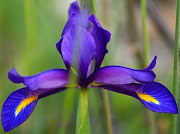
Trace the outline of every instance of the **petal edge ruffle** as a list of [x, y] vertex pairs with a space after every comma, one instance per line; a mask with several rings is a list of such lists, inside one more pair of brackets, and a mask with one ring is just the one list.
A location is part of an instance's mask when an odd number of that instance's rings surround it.
[[42, 72], [32, 76], [23, 76], [25, 77], [20, 76], [14, 68], [9, 71], [8, 76], [12, 82], [17, 83], [23, 83], [33, 91], [41, 89], [46, 90], [54, 89], [64, 87], [69, 83], [68, 78], [69, 74], [67, 70], [61, 69], [53, 69]]
[[106, 53], [108, 53], [107, 46], [107, 44], [110, 40], [111, 35], [110, 32], [102, 27], [96, 18], [94, 14], [92, 14], [89, 18], [89, 19], [93, 24], [93, 28], [92, 35], [94, 39], [96, 44], [96, 48], [97, 54], [95, 60], [96, 60], [95, 63], [95, 70], [96, 70], [100, 67], [102, 62], [104, 58]]
[[150, 66], [144, 69], [138, 70], [133, 69], [125, 67], [119, 66], [106, 66], [99, 69], [92, 74], [90, 75], [89, 79], [89, 83], [93, 83], [94, 82], [98, 83], [114, 84], [127, 84], [137, 82], [150, 82], [154, 81], [154, 80], [156, 76], [154, 72], [152, 71], [153, 67], [155, 67], [156, 60], [156, 56], [151, 63]]

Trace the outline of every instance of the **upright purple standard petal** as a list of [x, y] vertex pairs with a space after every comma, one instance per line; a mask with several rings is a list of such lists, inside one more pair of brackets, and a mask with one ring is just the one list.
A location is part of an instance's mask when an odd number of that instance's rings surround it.
[[159, 83], [155, 82], [148, 82], [150, 83], [145, 83], [139, 84], [135, 83], [125, 84], [114, 85], [110, 84], [102, 84], [97, 86], [111, 91], [112, 91], [128, 95], [134, 97], [139, 100], [149, 109], [155, 112], [164, 113], [171, 113], [176, 114], [178, 113], [178, 109], [177, 104], [173, 96], [169, 90], [166, 87]]
[[71, 19], [70, 17], [66, 24], [61, 35], [61, 36], [60, 40], [56, 43], [56, 47], [60, 54], [62, 55], [61, 49], [61, 45], [65, 34], [68, 32], [72, 25], [78, 23], [77, 20], [78, 15], [79, 14], [75, 13], [71, 15]]
[[110, 32], [103, 28], [100, 24], [96, 18], [94, 14], [92, 14], [89, 18], [89, 19], [93, 24], [93, 28], [92, 35], [94, 39], [96, 44], [96, 48], [97, 54], [95, 60], [96, 60], [95, 63], [95, 70], [97, 70], [100, 66], [103, 60], [105, 55], [108, 51], [107, 48], [107, 44], [110, 40], [111, 35]]
[[56, 47], [60, 54], [62, 55], [61, 49], [61, 45], [64, 38], [64, 36], [70, 29], [74, 24], [76, 24], [88, 31], [88, 30], [90, 26], [90, 24], [88, 18], [88, 13], [87, 9], [85, 5], [83, 7], [81, 11], [79, 7], [79, 6], [77, 2], [78, 1], [74, 2], [73, 2], [70, 7], [69, 10], [69, 18], [65, 26], [61, 35], [61, 36], [60, 40], [56, 43]]
[[96, 54], [96, 48], [94, 40], [90, 34], [84, 29], [78, 25], [74, 24], [68, 32], [64, 37], [61, 46], [62, 55], [64, 62], [68, 68], [71, 66], [74, 68], [81, 78], [85, 78], [87, 77], [87, 73], [88, 67], [91, 61], [95, 58]]
[[19, 83], [23, 83], [32, 90], [34, 91], [37, 90], [46, 90], [48, 92], [49, 90], [63, 87], [67, 87], [66, 86], [68, 83], [68, 76], [69, 74], [67, 70], [61, 69], [56, 69], [48, 70], [32, 76], [27, 76], [23, 77], [19, 75], [15, 69], [13, 69], [15, 68], [11, 69], [8, 76], [12, 82]]
[[155, 65], [156, 61], [156, 56], [151, 63], [150, 66], [145, 69], [140, 70], [136, 70], [124, 67], [118, 66], [108, 66], [101, 68], [92, 74], [89, 78], [90, 83], [94, 82], [97, 83], [102, 84], [100, 83], [113, 84], [125, 84], [137, 82], [150, 82], [154, 81], [155, 77], [156, 77], [153, 71], [152, 70]]
[[74, 13], [79, 13], [80, 11], [80, 9], [77, 1], [76, 1], [72, 3], [71, 3], [70, 7], [68, 11], [68, 15], [70, 19], [72, 17], [70, 16]]

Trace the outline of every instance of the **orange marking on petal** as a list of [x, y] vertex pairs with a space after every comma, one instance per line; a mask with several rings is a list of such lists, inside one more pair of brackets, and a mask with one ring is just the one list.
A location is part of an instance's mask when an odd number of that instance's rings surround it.
[[153, 97], [147, 94], [144, 94], [139, 92], [137, 93], [139, 97], [143, 100], [144, 100], [148, 102], [152, 102], [156, 104], [159, 104], [159, 102]]
[[89, 85], [94, 86], [100, 86], [102, 84], [99, 83], [93, 82]]
[[17, 108], [15, 112], [15, 116], [17, 116], [21, 111], [21, 110], [34, 101], [39, 97], [37, 96], [31, 96], [27, 98], [22, 101]]

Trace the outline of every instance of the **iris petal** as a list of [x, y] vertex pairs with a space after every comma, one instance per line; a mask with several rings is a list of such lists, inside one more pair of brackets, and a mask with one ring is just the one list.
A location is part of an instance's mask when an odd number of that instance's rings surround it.
[[62, 42], [65, 34], [68, 32], [72, 25], [77, 23], [77, 15], [78, 17], [77, 13], [75, 13], [71, 15], [71, 19], [70, 17], [66, 24], [63, 30], [60, 40], [56, 43], [56, 47], [59, 52], [61, 55], [62, 57], [61, 46]]
[[12, 82], [17, 83], [22, 83], [23, 82], [23, 78], [19, 75], [15, 69], [16, 68], [12, 68], [8, 73], [8, 77]]
[[89, 19], [93, 24], [93, 28], [92, 35], [94, 39], [96, 44], [96, 48], [97, 54], [95, 60], [96, 60], [95, 63], [95, 69], [97, 70], [100, 66], [103, 60], [105, 55], [108, 51], [107, 48], [107, 44], [110, 40], [111, 35], [110, 32], [103, 28], [100, 24], [96, 18], [94, 14], [92, 14], [89, 18]]
[[139, 84], [135, 83], [127, 84], [121, 84], [117, 85], [105, 84], [98, 85], [98, 87], [99, 87], [112, 91], [128, 95], [136, 98], [142, 102], [146, 107], [152, 111], [162, 113], [171, 113], [176, 114], [178, 113], [178, 109], [177, 104], [173, 96], [169, 90], [163, 85], [159, 83], [155, 82], [151, 82], [149, 83], [145, 83]]
[[88, 67], [91, 61], [95, 58], [96, 54], [96, 48], [94, 40], [88, 31], [78, 25], [74, 24], [68, 32], [64, 37], [61, 46], [62, 55], [64, 62], [68, 68], [71, 66], [76, 70], [81, 78], [86, 78], [87, 74]]
[[154, 81], [155, 77], [156, 77], [153, 71], [151, 70], [155, 67], [156, 61], [156, 56], [151, 63], [150, 66], [145, 69], [139, 70], [132, 69], [124, 67], [118, 66], [107, 66], [99, 69], [90, 76], [89, 79], [90, 83], [93, 82], [99, 83], [114, 84], [125, 84], [137, 82], [150, 82]]
[[[31, 93], [31, 92], [32, 91], [27, 88], [22, 88], [10, 94], [9, 96], [4, 103], [2, 108], [1, 117], [2, 126], [3, 126], [5, 132], [8, 132], [21, 124], [28, 118], [33, 111], [37, 103], [37, 99], [36, 95]], [[30, 98], [30, 97], [34, 96], [34, 98]], [[27, 100], [28, 98], [30, 99], [28, 100]]]
[[19, 89], [10, 94], [4, 103], [2, 108], [1, 115], [1, 120], [4, 131], [7, 132], [11, 131], [11, 130], [20, 125], [27, 120], [28, 117], [30, 116], [34, 109], [39, 99], [58, 92], [65, 90], [65, 88], [54, 89], [48, 92], [45, 90], [31, 91], [28, 87], [24, 87], [24, 88]]
[[62, 87], [67, 87], [65, 86], [69, 83], [68, 80], [68, 76], [69, 74], [67, 70], [61, 69], [56, 69], [48, 70], [32, 76], [27, 76], [23, 77], [19, 75], [15, 69], [13, 67], [8, 74], [9, 79], [13, 82], [18, 83], [23, 83], [32, 90], [39, 90], [41, 89], [49, 91], [49, 90]]
[[80, 11], [80, 9], [77, 1], [76, 1], [72, 3], [71, 3], [70, 7], [68, 11], [68, 15], [70, 19], [72, 17], [70, 16], [74, 13], [79, 13]]
[[88, 30], [90, 25], [89, 23], [88, 16], [88, 12], [86, 6], [83, 6], [82, 10], [81, 11], [77, 1], [76, 1], [72, 3], [68, 11], [69, 18], [65, 26], [61, 35], [61, 36], [60, 40], [56, 43], [56, 47], [60, 54], [62, 55], [61, 48], [61, 44], [65, 34], [67, 33], [73, 24], [75, 24], [79, 25], [79, 26], [84, 28], [84, 29]]

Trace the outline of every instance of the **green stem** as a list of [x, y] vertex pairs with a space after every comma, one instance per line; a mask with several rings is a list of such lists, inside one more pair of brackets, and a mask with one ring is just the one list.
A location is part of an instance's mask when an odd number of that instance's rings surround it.
[[[148, 66], [149, 64], [149, 46], [148, 39], [147, 24], [147, 20], [146, 5], [146, 0], [141, 0], [141, 7], [142, 19], [142, 23], [143, 37], [144, 51], [144, 55], [145, 59], [144, 57], [145, 66]], [[151, 132], [149, 133], [153, 134], [156, 134], [156, 130], [155, 117], [154, 113], [150, 111], [148, 111], [149, 120], [150, 126], [150, 130]]]
[[61, 134], [66, 134], [67, 124], [71, 116], [71, 112], [73, 111], [73, 105], [75, 94], [75, 90], [73, 89], [68, 89], [65, 93], [64, 99], [63, 102], [62, 115], [61, 120], [62, 124], [60, 124], [64, 127], [60, 127], [58, 133]]
[[91, 133], [90, 130], [89, 118], [88, 113], [88, 89], [80, 89], [80, 92], [78, 106], [77, 115], [76, 130], [76, 134], [89, 134]]
[[112, 125], [111, 121], [110, 110], [109, 102], [108, 91], [107, 90], [103, 90], [104, 101], [105, 105], [105, 110], [106, 120], [107, 130], [108, 134], [112, 134], [112, 126], [111, 123]]
[[96, 17], [97, 15], [96, 4], [96, 0], [92, 0], [93, 12]]
[[[179, 62], [178, 64], [179, 61], [178, 59], [179, 53], [179, 49], [178, 51], [179, 47], [179, 17], [180, 5], [180, 1], [178, 0], [176, 2], [176, 19], [175, 34], [175, 40], [174, 55], [174, 65], [173, 80], [173, 94], [175, 97], [175, 98], [177, 101], [178, 102], [178, 78], [179, 72], [178, 66]], [[173, 115], [172, 130], [172, 134], [177, 134], [178, 132], [178, 113], [177, 115]]]
[[82, 10], [83, 3], [83, 0], [79, 0], [79, 5]]
[[0, 0], [0, 48], [2, 44], [1, 45], [2, 42], [2, 38], [1, 40], [3, 33], [2, 35], [3, 26], [3, 22], [2, 24], [3, 18], [3, 0]]
[[[32, 57], [33, 57], [32, 55], [36, 49], [36, 34], [35, 21], [36, 21], [34, 9], [34, 0], [25, 0], [23, 1], [22, 1], [24, 5], [24, 10], [25, 26], [26, 34], [25, 32], [26, 45], [24, 45], [24, 47], [25, 51], [23, 51], [21, 65], [26, 72], [27, 76], [29, 74], [31, 74], [32, 66]], [[41, 133], [41, 131], [38, 126], [39, 126], [39, 122], [37, 122], [33, 123], [33, 130], [32, 128], [32, 133]], [[38, 118], [40, 121], [41, 119], [42, 118], [38, 116], [40, 115], [35, 114], [34, 118], [32, 119], [35, 120]], [[22, 133], [26, 133], [26, 130], [22, 128]]]
[[25, 0], [24, 3], [24, 8], [25, 20], [26, 36], [26, 40], [27, 40], [26, 44], [27, 44], [26, 46], [27, 52], [25, 52], [27, 56], [27, 57], [25, 55], [26, 60], [28, 61], [26, 65], [27, 65], [27, 69], [28, 71], [26, 72], [30, 73], [31, 63], [30, 65], [31, 61], [31, 57], [33, 49], [34, 47], [35, 49], [36, 42], [36, 38], [35, 23], [35, 14], [33, 8], [34, 10], [33, 3], [35, 1], [31, 0]]
[[143, 39], [144, 43], [143, 41], [144, 47], [144, 56], [145, 58], [144, 57], [145, 65], [146, 66], [148, 66], [149, 62], [149, 47], [148, 38], [147, 25], [147, 21], [145, 20], [147, 20], [146, 5], [146, 0], [141, 0], [141, 7], [142, 19], [142, 23], [143, 37], [144, 41]]

